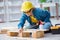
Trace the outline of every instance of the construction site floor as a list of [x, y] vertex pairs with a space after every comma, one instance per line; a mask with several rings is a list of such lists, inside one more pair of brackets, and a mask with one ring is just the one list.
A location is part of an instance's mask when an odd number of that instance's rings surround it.
[[42, 38], [37, 38], [27, 37], [29, 38], [23, 37], [25, 38], [21, 37], [11, 37], [6, 34], [0, 34], [0, 40], [60, 40], [60, 34], [56, 34], [46, 33], [44, 37]]

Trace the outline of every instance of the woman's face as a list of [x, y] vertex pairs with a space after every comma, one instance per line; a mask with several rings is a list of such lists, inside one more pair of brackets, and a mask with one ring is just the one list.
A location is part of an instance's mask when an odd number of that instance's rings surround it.
[[23, 12], [28, 16], [31, 16], [32, 14], [32, 9], [31, 9], [28, 11]]

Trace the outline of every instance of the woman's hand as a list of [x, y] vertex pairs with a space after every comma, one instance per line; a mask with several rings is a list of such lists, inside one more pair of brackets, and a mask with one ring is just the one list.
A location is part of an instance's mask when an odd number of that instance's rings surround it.
[[20, 33], [23, 32], [23, 28], [20, 28], [19, 31]]
[[36, 23], [36, 25], [39, 25], [39, 23]]
[[45, 22], [42, 22], [40, 19], [40, 24], [45, 24]]

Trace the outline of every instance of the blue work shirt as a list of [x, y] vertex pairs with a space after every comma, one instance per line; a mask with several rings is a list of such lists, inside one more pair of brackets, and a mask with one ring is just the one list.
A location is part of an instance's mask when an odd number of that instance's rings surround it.
[[[50, 13], [48, 11], [40, 9], [41, 8], [35, 8], [35, 10], [34, 8], [32, 12], [34, 16], [38, 21], [40, 20], [44, 22], [50, 22]], [[23, 27], [26, 20], [32, 25], [34, 24], [31, 20], [29, 16], [27, 16], [24, 12], [22, 16], [20, 19], [20, 21], [18, 25], [18, 28], [22, 28]]]

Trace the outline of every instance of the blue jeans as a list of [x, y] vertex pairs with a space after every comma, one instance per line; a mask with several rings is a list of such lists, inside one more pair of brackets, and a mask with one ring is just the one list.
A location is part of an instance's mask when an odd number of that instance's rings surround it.
[[[52, 23], [48, 22], [43, 25], [43, 29], [50, 29], [51, 25], [51, 24]], [[30, 25], [24, 28], [29, 29], [38, 29], [39, 27], [39, 25], [37, 26]], [[32, 28], [32, 26], [33, 26], [33, 27]]]
[[43, 25], [43, 29], [51, 29], [49, 28], [53, 25], [49, 22], [48, 22]]

